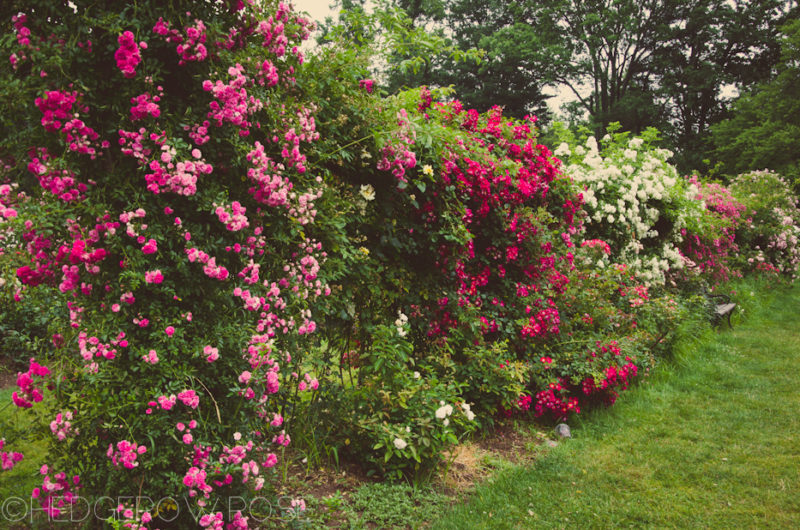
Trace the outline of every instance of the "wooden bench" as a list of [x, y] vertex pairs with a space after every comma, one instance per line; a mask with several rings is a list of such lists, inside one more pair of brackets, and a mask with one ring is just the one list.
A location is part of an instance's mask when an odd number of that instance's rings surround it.
[[724, 317], [726, 318], [730, 329], [732, 329], [730, 318], [737, 304], [731, 301], [730, 296], [723, 294], [709, 294], [706, 295], [710, 299], [711, 307], [710, 306], [711, 312], [712, 322], [717, 323]]

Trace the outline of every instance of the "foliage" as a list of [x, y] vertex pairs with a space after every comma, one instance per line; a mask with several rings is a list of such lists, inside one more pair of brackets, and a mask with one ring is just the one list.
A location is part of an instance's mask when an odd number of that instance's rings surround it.
[[28, 302], [23, 305], [15, 302], [13, 290], [4, 288], [0, 294], [0, 303], [3, 308], [0, 312], [0, 363], [13, 372], [27, 370], [31, 352], [51, 352], [61, 345], [61, 336], [49, 331], [57, 329], [58, 322], [67, 320], [65, 311], [59, 311], [59, 306], [54, 305], [48, 289], [38, 287], [28, 291], [26, 298]]
[[800, 21], [796, 20], [782, 28], [783, 36], [781, 43], [781, 59], [777, 67], [777, 75], [770, 80], [744, 93], [733, 103], [731, 116], [712, 127], [712, 137], [715, 148], [714, 154], [722, 164], [722, 170], [730, 175], [751, 170], [770, 169], [779, 172], [797, 187], [800, 174], [798, 163], [798, 139], [800, 135], [800, 102], [798, 87], [800, 83], [800, 69], [797, 64], [800, 59]]
[[488, 344], [482, 343], [464, 346], [461, 352], [455, 353], [455, 378], [465, 385], [462, 394], [467, 401], [474, 404], [473, 409], [481, 426], [490, 426], [498, 409], [508, 411], [516, 409], [519, 397], [526, 393], [531, 370], [529, 359], [520, 360], [513, 352], [509, 352], [507, 343], [497, 341]]
[[391, 478], [398, 478], [413, 469], [418, 475], [430, 471], [431, 465], [439, 462], [442, 452], [458, 442], [458, 435], [475, 430], [474, 415], [470, 410], [470, 405], [460, 400], [460, 386], [447, 371], [439, 375], [434, 367], [424, 365], [414, 366], [411, 344], [402, 337], [407, 324], [398, 318], [399, 327], [380, 326], [375, 332], [369, 357], [360, 364], [359, 385], [332, 390], [342, 394], [342, 408], [333, 411], [336, 418], [347, 417], [351, 420], [338, 426], [338, 436], [350, 440], [351, 448], [372, 468]]
[[352, 496], [352, 502], [347, 511], [348, 522], [352, 528], [362, 528], [372, 524], [382, 528], [399, 528], [416, 527], [436, 518], [447, 505], [448, 498], [427, 488], [415, 488], [407, 484], [366, 484], [354, 492]]
[[[457, 64], [467, 64], [473, 66], [480, 63], [484, 53], [473, 47], [462, 47], [454, 45], [439, 32], [433, 33], [420, 26], [416, 26], [405, 9], [392, 6], [392, 0], [379, 0], [374, 2], [372, 11], [367, 9], [364, 0], [343, 0], [337, 23], [329, 18], [318, 38], [319, 45], [354, 46], [362, 53], [366, 53], [373, 59], [370, 64], [372, 76], [384, 80], [388, 78], [391, 89], [398, 87], [390, 80], [400, 78], [416, 78], [427, 79], [431, 72], [431, 60], [443, 60]], [[411, 9], [416, 13], [420, 11]]]
[[[398, 72], [390, 77], [389, 88], [426, 84], [438, 86], [451, 86], [465, 106], [484, 112], [496, 105], [502, 107], [505, 115], [521, 119], [530, 114], [536, 115], [545, 123], [549, 117], [545, 103], [547, 97], [542, 92], [544, 84], [541, 65], [535, 61], [540, 56], [529, 46], [540, 41], [537, 30], [542, 24], [542, 15], [532, 2], [505, 2], [497, 0], [462, 2], [428, 1], [425, 9], [419, 9], [418, 3], [397, 0], [396, 5], [407, 11], [419, 27], [434, 27], [452, 39], [453, 45], [461, 49], [480, 49], [485, 51], [485, 58], [478, 65], [455, 61], [441, 53], [432, 54], [425, 65], [425, 69], [416, 75]], [[524, 46], [519, 43], [531, 43]]]

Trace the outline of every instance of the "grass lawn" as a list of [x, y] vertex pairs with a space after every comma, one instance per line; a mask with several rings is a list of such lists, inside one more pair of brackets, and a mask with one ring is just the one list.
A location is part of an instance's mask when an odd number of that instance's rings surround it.
[[[24, 453], [24, 459], [20, 462], [10, 471], [0, 471], [0, 504], [13, 496], [29, 500], [32, 489], [37, 486], [41, 486], [42, 480], [39, 469], [44, 460], [45, 450], [45, 445], [42, 441], [30, 442], [23, 440], [6, 440], [10, 443], [6, 450], [17, 451]], [[0, 437], [4, 436], [1, 426], [6, 423], [11, 424], [18, 428], [24, 429], [33, 423], [34, 418], [30, 411], [18, 409], [13, 403], [11, 397], [13, 391], [18, 389], [14, 387], [0, 390]], [[0, 514], [0, 529], [2, 526], [2, 514]]]
[[800, 290], [778, 293], [770, 306], [731, 331], [724, 327], [715, 335], [676, 353], [675, 363], [660, 366], [657, 376], [623, 396], [614, 407], [587, 415], [573, 424], [573, 438], [551, 450], [530, 467], [512, 467], [478, 487], [468, 502], [456, 506], [432, 524], [434, 528], [594, 528], [629, 527], [800, 528], [800, 321]]

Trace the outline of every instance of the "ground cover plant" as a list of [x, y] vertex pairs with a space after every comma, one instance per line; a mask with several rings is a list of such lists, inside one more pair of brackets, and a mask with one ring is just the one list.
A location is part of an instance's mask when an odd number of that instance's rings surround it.
[[[0, 52], [10, 60], [0, 90], [13, 107], [0, 118], [0, 240], [3, 288], [2, 343], [17, 375], [11, 400], [32, 426], [4, 424], [3, 469], [24, 463], [27, 439], [46, 447], [46, 456], [37, 455], [37, 485], [25, 494], [41, 507], [40, 519], [57, 519], [85, 499], [114, 525], [140, 529], [165, 525], [243, 528], [264, 523], [299, 524], [307, 504], [279, 487], [287, 473], [286, 448], [317, 464], [349, 457], [383, 478], [424, 480], [458, 440], [509, 415], [560, 421], [598, 404], [610, 404], [670, 351], [681, 318], [702, 312], [703, 299], [684, 287], [749, 272], [792, 278], [797, 266], [798, 211], [790, 189], [775, 174], [749, 174], [732, 181], [729, 189], [677, 174], [650, 130], [639, 138], [616, 132], [601, 142], [569, 133], [555, 153], [540, 143], [536, 117], [512, 119], [498, 106], [482, 114], [464, 107], [449, 89], [421, 87], [387, 95], [369, 71], [375, 50], [342, 39], [373, 34], [380, 23], [392, 43], [416, 38], [399, 12], [353, 17], [308, 58], [300, 48], [313, 26], [282, 2], [139, 2], [120, 9], [76, 1], [72, 9], [44, 1], [4, 5]], [[757, 254], [733, 257], [735, 245], [754, 247]]]

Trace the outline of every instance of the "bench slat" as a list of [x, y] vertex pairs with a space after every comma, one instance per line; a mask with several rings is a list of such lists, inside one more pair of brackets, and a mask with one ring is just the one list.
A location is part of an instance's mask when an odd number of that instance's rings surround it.
[[730, 303], [726, 304], [723, 304], [715, 306], [715, 312], [719, 315], [724, 315], [730, 312], [735, 308], [736, 304], [734, 303]]

